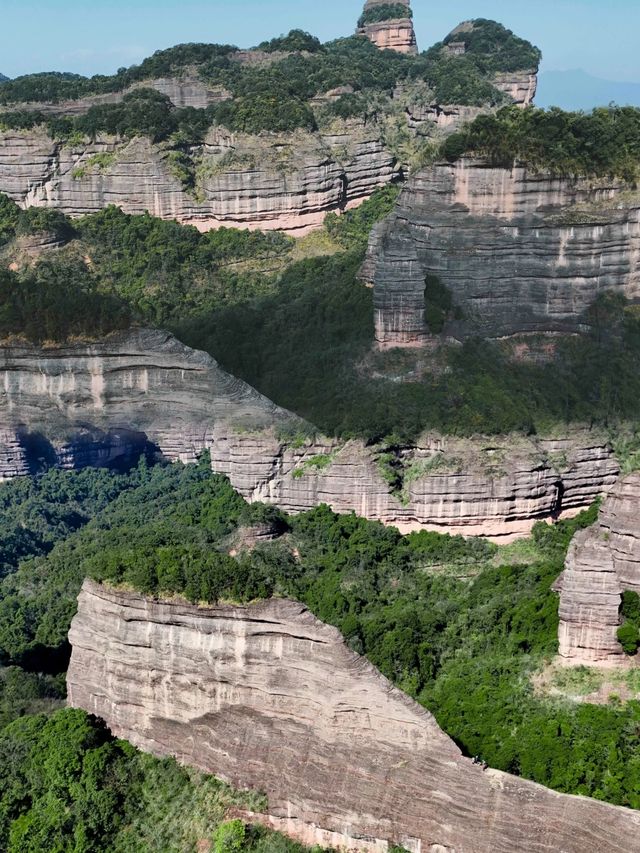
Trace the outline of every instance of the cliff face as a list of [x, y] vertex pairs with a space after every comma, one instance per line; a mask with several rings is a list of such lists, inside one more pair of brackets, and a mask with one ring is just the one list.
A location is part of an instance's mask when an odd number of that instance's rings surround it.
[[621, 596], [624, 589], [640, 593], [640, 473], [635, 473], [621, 480], [604, 503], [597, 524], [590, 529], [579, 533], [571, 544], [564, 572], [555, 587], [560, 593], [560, 658], [567, 663], [577, 665], [598, 663], [623, 664], [628, 661], [617, 638], [617, 630], [622, 621], [620, 614]]
[[426, 276], [436, 276], [448, 288], [463, 319], [450, 323], [445, 332], [459, 339], [474, 335], [494, 338], [529, 332], [574, 332], [580, 329], [584, 312], [602, 291], [613, 290], [633, 300], [640, 297], [640, 196], [616, 181], [569, 181], [516, 166], [511, 170], [491, 167], [481, 161], [464, 158], [455, 164], [439, 163], [413, 176], [402, 194], [396, 211], [373, 231], [363, 274], [375, 285], [376, 338], [382, 347], [422, 345], [429, 335], [424, 316]]
[[6, 392], [0, 398], [0, 479], [19, 475], [44, 462], [69, 467], [110, 464], [152, 447], [166, 458], [193, 462], [203, 450], [210, 450], [213, 470], [228, 476], [233, 486], [250, 501], [264, 501], [296, 513], [326, 503], [338, 512], [352, 512], [407, 530], [424, 528], [497, 537], [527, 534], [536, 520], [582, 509], [613, 485], [620, 470], [605, 436], [585, 429], [568, 430], [564, 437], [546, 440], [517, 437], [456, 439], [433, 435], [398, 451], [403, 480], [402, 491], [392, 495], [378, 451], [356, 440], [346, 443], [320, 437], [294, 442], [283, 436], [306, 430], [302, 420], [282, 410], [244, 383], [225, 373], [209, 355], [189, 349], [167, 334], [146, 329], [113, 335], [95, 344], [74, 344], [46, 350], [24, 346], [0, 347], [0, 379]]
[[[416, 37], [410, 12], [411, 5], [409, 0], [400, 0], [400, 2], [392, 5], [403, 6], [407, 8], [407, 16], [376, 22], [365, 23], [357, 29], [357, 34], [365, 36], [380, 49], [390, 49], [401, 53], [413, 55], [418, 53]], [[367, 0], [364, 7], [364, 15], [377, 7], [388, 5], [387, 0]]]
[[322, 224], [326, 212], [351, 207], [397, 176], [396, 161], [381, 142], [379, 129], [351, 121], [324, 135], [304, 132], [253, 136], [212, 129], [201, 147], [192, 151], [196, 180], [195, 188], [188, 192], [172, 170], [170, 150], [141, 137], [125, 143], [106, 136], [88, 144], [63, 145], [49, 138], [44, 131], [0, 131], [0, 189], [22, 206], [54, 207], [73, 217], [96, 212], [113, 203], [132, 215], [148, 212], [161, 218], [171, 218], [207, 230], [223, 225], [241, 227], [282, 230], [298, 234]]
[[278, 599], [247, 607], [223, 606], [205, 608], [153, 602], [136, 595], [113, 592], [86, 581], [70, 634], [73, 652], [68, 675], [69, 704], [104, 718], [114, 733], [159, 756], [170, 755], [221, 777], [236, 786], [261, 789], [268, 795], [269, 809], [279, 828], [308, 841], [327, 839], [354, 849], [385, 851], [390, 841], [410, 850], [457, 853], [548, 853], [551, 849], [574, 853], [595, 850], [628, 853], [640, 850], [640, 814], [590, 800], [557, 794], [531, 783], [474, 765], [439, 728], [432, 715], [394, 688], [375, 668], [347, 648], [338, 631], [319, 622], [300, 604]]
[[1, 443], [0, 448], [0, 479], [17, 475], [40, 459], [67, 467], [107, 464], [151, 445], [168, 458], [192, 461], [211, 443], [213, 431], [264, 429], [289, 424], [294, 428], [300, 421], [269, 401], [249, 386], [224, 372], [210, 356], [187, 348], [170, 335], [150, 330], [114, 334], [94, 344], [72, 344], [44, 350], [23, 346], [0, 347], [0, 378], [4, 392], [0, 398]]
[[231, 94], [220, 86], [208, 85], [201, 79], [196, 70], [191, 70], [178, 77], [165, 77], [146, 80], [135, 84], [121, 91], [83, 97], [73, 100], [63, 100], [55, 103], [39, 102], [27, 102], [2, 106], [2, 112], [36, 111], [48, 115], [63, 115], [76, 116], [85, 114], [94, 106], [119, 103], [128, 94], [140, 88], [153, 89], [167, 96], [176, 107], [192, 107], [196, 109], [202, 109], [230, 98]]

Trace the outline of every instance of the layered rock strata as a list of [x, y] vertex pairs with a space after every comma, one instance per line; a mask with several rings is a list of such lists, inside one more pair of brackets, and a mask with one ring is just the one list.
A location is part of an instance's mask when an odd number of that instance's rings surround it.
[[384, 851], [393, 843], [411, 850], [456, 853], [547, 853], [552, 850], [576, 853], [606, 849], [612, 853], [640, 852], [640, 814], [587, 799], [558, 794], [535, 784], [473, 764], [440, 729], [431, 714], [392, 686], [371, 664], [348, 649], [337, 630], [318, 621], [304, 606], [288, 600], [273, 600], [246, 607], [227, 605], [200, 608], [178, 603], [162, 603], [85, 582], [69, 636], [73, 649], [68, 675], [69, 704], [105, 719], [112, 731], [144, 750], [181, 761], [222, 777], [235, 786], [265, 791], [274, 824], [307, 840], [327, 841], [353, 849]]
[[569, 664], [623, 664], [628, 660], [617, 638], [617, 631], [622, 621], [620, 614], [621, 598], [624, 589], [640, 593], [640, 473], [635, 473], [619, 481], [603, 505], [598, 522], [592, 528], [578, 533], [570, 546], [565, 569], [555, 587], [560, 593], [560, 606], [559, 649], [560, 659]]
[[525, 333], [575, 332], [584, 328], [584, 314], [599, 294], [611, 290], [632, 300], [640, 298], [640, 195], [615, 180], [567, 180], [516, 165], [511, 169], [495, 168], [480, 160], [464, 158], [453, 164], [442, 162], [417, 173], [403, 190], [396, 211], [373, 231], [363, 275], [374, 284], [376, 338], [382, 347], [423, 345], [429, 336], [424, 309], [430, 298], [428, 277], [436, 277], [450, 290], [458, 319], [449, 321], [444, 333], [461, 340], [471, 335], [496, 338]]
[[133, 215], [148, 212], [163, 219], [175, 219], [203, 230], [224, 226], [283, 230], [297, 235], [321, 225], [327, 212], [343, 210], [359, 203], [380, 187], [399, 177], [395, 158], [383, 145], [380, 129], [352, 120], [325, 134], [301, 132], [255, 136], [231, 133], [219, 128], [211, 129], [203, 145], [192, 150], [196, 187], [188, 192], [172, 169], [171, 151], [144, 138], [122, 141], [106, 136], [89, 143], [64, 145], [50, 138], [44, 130], [0, 132], [0, 190], [24, 207], [53, 207], [73, 217], [96, 212], [112, 204]]
[[209, 355], [189, 349], [167, 333], [143, 329], [114, 334], [94, 343], [70, 344], [44, 350], [18, 345], [0, 347], [0, 382], [4, 390], [0, 400], [0, 477], [6, 479], [41, 463], [72, 467], [109, 464], [147, 450], [156, 451], [167, 458], [191, 462], [211, 444], [214, 430], [220, 434], [285, 427], [295, 430], [301, 421], [273, 404], [245, 383], [225, 373]]
[[197, 109], [204, 109], [209, 106], [229, 99], [233, 96], [221, 86], [209, 85], [200, 78], [195, 70], [191, 70], [179, 77], [166, 77], [144, 80], [118, 92], [93, 95], [75, 99], [56, 102], [27, 102], [5, 105], [1, 108], [3, 112], [38, 112], [48, 116], [62, 115], [77, 116], [86, 114], [92, 107], [118, 103], [127, 95], [139, 89], [153, 89], [167, 96], [177, 108], [191, 107]]
[[247, 500], [268, 502], [295, 513], [327, 502], [336, 512], [354, 512], [407, 531], [424, 528], [496, 537], [526, 535], [535, 521], [585, 508], [614, 484], [620, 469], [605, 436], [587, 429], [572, 429], [559, 439], [539, 439], [519, 437], [457, 439], [427, 434], [414, 446], [398, 448], [394, 472], [400, 475], [401, 487], [392, 493], [381, 450], [353, 441], [345, 443], [320, 437], [292, 440], [286, 436], [309, 434], [309, 426], [222, 370], [209, 355], [189, 349], [168, 334], [148, 329], [112, 335], [103, 341], [42, 350], [24, 345], [0, 347], [0, 379], [5, 391], [0, 400], [0, 478], [9, 478], [50, 463], [68, 467], [123, 463], [144, 450], [158, 453], [168, 459], [192, 462], [205, 450], [210, 451], [213, 470], [228, 476], [232, 484]]
[[365, 36], [380, 49], [389, 49], [405, 54], [414, 55], [418, 53], [416, 37], [412, 19], [410, 12], [411, 8], [410, 0], [401, 0], [397, 3], [389, 4], [387, 0], [367, 0], [364, 7], [364, 15], [378, 7], [390, 5], [407, 7], [407, 15], [377, 22], [366, 22], [357, 29], [357, 34]]

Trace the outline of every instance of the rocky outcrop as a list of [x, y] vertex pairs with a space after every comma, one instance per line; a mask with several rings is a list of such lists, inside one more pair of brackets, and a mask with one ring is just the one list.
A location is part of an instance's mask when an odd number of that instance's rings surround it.
[[584, 314], [599, 294], [611, 290], [632, 299], [640, 298], [640, 195], [615, 180], [567, 180], [516, 165], [511, 169], [495, 168], [480, 160], [464, 158], [453, 164], [441, 162], [414, 175], [401, 195], [396, 211], [373, 231], [364, 274], [375, 286], [376, 337], [381, 347], [420, 346], [430, 337], [425, 318], [425, 302], [431, 298], [425, 279], [435, 276], [451, 293], [459, 319], [449, 322], [444, 333], [461, 340], [471, 335], [496, 338], [525, 333], [575, 332], [583, 328]]
[[619, 481], [603, 505], [598, 522], [591, 528], [577, 534], [570, 547], [565, 569], [555, 587], [560, 593], [560, 659], [569, 664], [624, 664], [627, 659], [617, 638], [617, 630], [621, 623], [620, 609], [622, 592], [628, 590], [640, 593], [640, 473], [635, 473]]
[[[407, 531], [423, 528], [496, 537], [526, 535], [536, 520], [553, 518], [586, 507], [613, 485], [620, 470], [605, 435], [586, 429], [568, 430], [562, 438], [542, 439], [518, 437], [458, 439], [427, 434], [414, 446], [397, 448], [392, 471], [379, 448], [318, 437], [305, 439], [310, 427], [222, 370], [209, 355], [189, 349], [166, 333], [146, 330], [115, 334], [99, 342], [40, 349], [18, 344], [0, 348], [0, 379], [6, 392], [0, 398], [0, 478], [9, 478], [49, 463], [69, 467], [123, 463], [143, 451], [161, 453], [165, 458], [189, 462], [208, 449], [214, 470], [229, 477], [232, 484], [246, 499], [274, 504], [294, 513], [326, 503], [338, 512], [354, 512]], [[393, 492], [389, 483], [389, 473], [399, 482]]]
[[16, 344], [0, 348], [0, 381], [4, 390], [0, 400], [0, 478], [6, 479], [42, 462], [67, 467], [109, 464], [147, 450], [155, 450], [168, 458], [192, 462], [212, 442], [213, 433], [284, 427], [296, 428], [301, 421], [279, 408], [249, 386], [224, 372], [209, 355], [189, 349], [167, 333], [148, 330], [136, 330], [112, 335], [96, 343], [69, 344], [43, 350]]
[[398, 467], [391, 472], [404, 480], [401, 488], [391, 493], [388, 472], [377, 451], [358, 442], [309, 441], [302, 446], [292, 446], [270, 434], [225, 437], [210, 448], [214, 470], [228, 475], [234, 487], [247, 499], [275, 504], [291, 512], [304, 511], [325, 502], [337, 512], [351, 512], [398, 527], [403, 532], [422, 529], [508, 539], [528, 534], [536, 520], [556, 518], [588, 507], [598, 495], [609, 491], [620, 470], [605, 436], [578, 428], [561, 439], [537, 440], [515, 436], [461, 439], [434, 435], [425, 437], [415, 446], [398, 450]]
[[413, 851], [461, 853], [548, 853], [552, 850], [576, 853], [606, 849], [612, 853], [633, 853], [640, 850], [640, 814], [591, 800], [558, 794], [529, 782], [473, 764], [439, 728], [433, 716], [394, 687], [364, 659], [349, 650], [337, 630], [318, 621], [305, 607], [292, 601], [272, 600], [250, 606], [197, 607], [175, 602], [163, 603], [85, 583], [70, 633], [73, 650], [68, 676], [68, 703], [103, 718], [115, 734], [156, 755], [169, 756], [219, 776], [238, 787], [265, 791], [274, 825], [308, 841], [330, 838], [333, 845], [384, 852], [392, 842]]
[[221, 226], [284, 230], [297, 235], [322, 224], [327, 211], [340, 211], [360, 203], [376, 189], [395, 179], [399, 173], [394, 156], [383, 147], [380, 129], [354, 120], [340, 124], [323, 134], [302, 132], [253, 136], [212, 128], [203, 145], [191, 151], [196, 187], [188, 192], [173, 169], [171, 149], [140, 137], [127, 142], [104, 136], [90, 143], [64, 145], [49, 138], [43, 129], [28, 132], [14, 131], [0, 132], [0, 190], [22, 206], [54, 207], [73, 217], [96, 212], [113, 203], [132, 215], [147, 212], [207, 230]]
[[91, 95], [71, 100], [64, 100], [56, 102], [26, 102], [1, 106], [3, 112], [39, 112], [46, 116], [64, 115], [69, 116], [85, 115], [92, 107], [118, 103], [127, 95], [139, 89], [153, 89], [167, 96], [174, 105], [180, 108], [189, 107], [201, 109], [231, 98], [231, 94], [222, 87], [205, 83], [194, 69], [178, 77], [167, 77], [145, 80], [134, 84], [120, 91]]
[[[356, 30], [357, 34], [365, 36], [381, 50], [389, 49], [405, 54], [416, 55], [418, 51], [416, 37], [411, 14], [411, 5], [410, 0], [400, 0], [396, 3], [389, 4], [388, 0], [366, 0], [364, 7], [365, 22]], [[377, 22], [366, 22], [366, 14], [378, 7], [387, 5], [404, 6], [407, 10], [406, 16], [402, 16]]]

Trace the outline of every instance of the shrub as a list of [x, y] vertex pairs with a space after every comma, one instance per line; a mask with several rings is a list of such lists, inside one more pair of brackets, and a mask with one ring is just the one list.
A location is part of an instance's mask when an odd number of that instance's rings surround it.
[[366, 10], [361, 16], [358, 21], [358, 27], [361, 28], [369, 24], [413, 17], [413, 12], [410, 7], [403, 3], [384, 3]]
[[632, 622], [626, 621], [617, 629], [617, 638], [621, 645], [626, 655], [635, 655], [640, 647], [640, 632], [637, 625], [633, 624]]

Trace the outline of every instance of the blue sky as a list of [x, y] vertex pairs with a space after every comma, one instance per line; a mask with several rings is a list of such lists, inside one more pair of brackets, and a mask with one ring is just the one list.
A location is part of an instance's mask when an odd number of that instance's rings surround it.
[[[297, 26], [308, 30], [325, 40], [350, 33], [363, 5], [361, 0], [163, 0], [0, 0], [0, 72], [12, 76], [41, 70], [68, 70], [86, 74], [111, 72], [122, 66], [137, 62], [157, 49], [188, 41], [227, 42], [247, 47]], [[636, 45], [640, 28], [640, 2], [636, 0], [456, 0], [412, 0], [420, 45], [425, 48], [442, 37], [460, 21], [473, 17], [495, 18], [543, 48], [546, 70], [582, 68], [592, 74], [612, 80], [640, 82], [640, 53]]]

